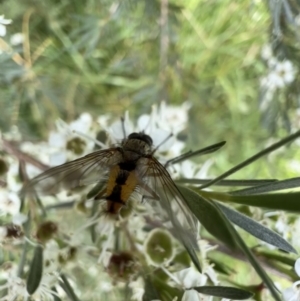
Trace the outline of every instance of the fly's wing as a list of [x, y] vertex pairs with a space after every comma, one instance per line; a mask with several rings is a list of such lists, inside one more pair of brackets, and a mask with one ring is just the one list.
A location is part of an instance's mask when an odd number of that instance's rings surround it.
[[148, 159], [148, 166], [144, 176], [145, 180], [150, 182], [149, 185], [153, 190], [159, 197], [160, 204], [163, 208], [168, 214], [173, 225], [175, 229], [179, 230], [182, 235], [193, 237], [194, 243], [196, 245], [197, 229], [197, 225], [198, 223], [196, 218], [189, 208], [186, 202], [184, 197], [175, 184], [172, 179], [168, 172], [162, 164], [153, 157], [150, 159]]
[[35, 191], [44, 194], [54, 194], [63, 189], [70, 189], [98, 182], [106, 176], [109, 168], [118, 163], [122, 160], [122, 155], [118, 148], [111, 148], [109, 149], [96, 151], [83, 157], [50, 169], [42, 173], [31, 180], [22, 188], [21, 195]]

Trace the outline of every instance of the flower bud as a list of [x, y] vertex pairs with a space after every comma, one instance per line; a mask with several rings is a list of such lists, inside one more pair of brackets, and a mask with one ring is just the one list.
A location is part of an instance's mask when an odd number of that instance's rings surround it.
[[3, 158], [0, 158], [0, 176], [5, 174], [8, 170], [8, 168], [7, 164]]
[[124, 281], [128, 280], [131, 276], [137, 272], [137, 265], [135, 259], [130, 253], [126, 252], [120, 252], [111, 255], [107, 269], [108, 273], [114, 278], [118, 280], [124, 280]]
[[56, 233], [58, 229], [57, 224], [51, 221], [47, 221], [43, 223], [39, 226], [39, 227], [36, 234], [37, 239], [44, 243], [52, 238], [55, 233]]
[[86, 144], [86, 142], [80, 138], [79, 137], [75, 137], [68, 141], [67, 142], [66, 149], [72, 151], [74, 154], [79, 155], [83, 154]]
[[149, 235], [146, 241], [145, 242], [144, 247], [148, 258], [154, 266], [155, 265], [159, 265], [167, 261], [173, 260], [172, 259], [174, 255], [174, 250], [171, 236], [167, 231], [160, 229], [155, 229], [149, 233]]

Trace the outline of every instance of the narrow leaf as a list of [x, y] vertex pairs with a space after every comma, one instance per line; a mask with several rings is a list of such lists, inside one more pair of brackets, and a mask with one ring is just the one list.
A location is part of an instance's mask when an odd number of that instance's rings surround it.
[[51, 289], [53, 297], [53, 301], [62, 301], [58, 296], [57, 290], [56, 289], [54, 285]]
[[61, 278], [60, 285], [64, 291], [65, 291], [69, 298], [73, 301], [80, 301], [80, 300], [76, 295], [67, 278], [64, 274], [60, 274]]
[[[228, 186], [226, 187], [235, 186], [259, 186], [276, 182], [278, 181], [275, 179], [269, 179], [253, 180], [241, 179], [239, 180], [222, 180], [212, 185], [219, 186]], [[206, 184], [212, 181], [212, 179], [206, 179], [186, 178], [181, 178], [175, 181], [177, 182], [176, 183], [196, 184]]]
[[218, 207], [214, 203], [213, 201], [208, 201], [199, 195], [195, 192], [187, 188], [182, 186], [177, 186], [185, 198], [187, 204], [190, 209], [200, 222], [206, 229], [210, 233], [217, 238], [222, 241], [227, 245], [234, 249], [237, 248], [237, 243], [228, 226], [228, 222], [226, 222], [226, 218]]
[[260, 186], [256, 187], [253, 187], [237, 191], [230, 192], [231, 195], [249, 195], [258, 194], [276, 191], [280, 190], [289, 189], [293, 188], [300, 187], [300, 177], [296, 177], [298, 178], [293, 178], [275, 182]]
[[288, 265], [292, 268], [294, 267], [297, 257], [293, 256], [292, 258], [291, 255], [288, 255], [282, 252], [280, 254], [279, 252], [266, 249], [262, 249], [258, 248], [260, 249], [255, 249], [254, 252], [259, 255], [257, 256], [262, 256], [266, 258], [268, 260], [273, 260], [277, 262], [280, 262], [284, 264]]
[[[19, 262], [18, 267], [17, 276], [19, 277], [23, 277], [25, 264], [26, 264], [27, 251], [28, 251], [29, 244], [26, 240], [23, 245], [22, 252]], [[31, 217], [30, 210], [27, 215], [27, 220], [24, 224], [24, 228], [26, 237], [30, 237], [31, 225]]]
[[246, 231], [259, 239], [279, 248], [279, 249], [283, 250], [287, 252], [297, 253], [297, 251], [286, 241], [279, 235], [266, 227], [265, 227], [252, 219], [244, 215], [221, 204], [217, 204], [230, 221], [237, 225]]
[[68, 209], [74, 207], [75, 201], [67, 201], [65, 202], [61, 202], [56, 204], [52, 204], [45, 207], [45, 209], [46, 211], [54, 209]]
[[210, 186], [222, 180], [236, 172], [260, 158], [267, 154], [268, 154], [275, 150], [292, 141], [300, 136], [300, 130], [292, 134], [272, 145], [263, 150], [249, 158], [237, 165], [211, 181], [199, 187], [199, 189], [202, 189]]
[[225, 298], [237, 300], [243, 300], [251, 298], [253, 295], [252, 293], [245, 290], [240, 289], [232, 287], [220, 286], [201, 286], [197, 287], [192, 288], [199, 292], [199, 293], [212, 296]]
[[34, 255], [31, 263], [27, 280], [27, 291], [29, 294], [33, 294], [37, 289], [39, 286], [42, 277], [43, 267], [43, 248], [41, 245], [37, 245], [34, 251]]
[[276, 301], [281, 301], [281, 297], [280, 297], [274, 284], [265, 271], [260, 265], [250, 249], [247, 246], [243, 240], [235, 229], [232, 225], [232, 224], [228, 222], [228, 227], [230, 228], [232, 235], [234, 235], [236, 240], [238, 243], [240, 248], [248, 259], [250, 263], [262, 280], [266, 286], [270, 291], [270, 292]]
[[207, 198], [211, 198], [222, 202], [231, 203], [229, 202], [245, 205], [264, 208], [279, 210], [291, 211], [296, 212], [300, 212], [300, 192], [282, 193], [263, 194], [251, 195], [245, 195], [247, 196], [239, 195], [233, 195], [226, 193], [215, 192], [209, 191], [200, 191], [199, 193], [203, 196]]
[[226, 141], [222, 141], [222, 142], [217, 143], [204, 148], [193, 152], [194, 151], [190, 151], [181, 155], [166, 162], [165, 166], [169, 166], [171, 164], [176, 164], [183, 161], [195, 156], [197, 156], [211, 153], [216, 151], [225, 145]]
[[[256, 271], [267, 287], [276, 301], [281, 301], [281, 299], [272, 281], [268, 276], [264, 270], [260, 265], [251, 251], [247, 246], [243, 240], [230, 222], [225, 218], [223, 218], [221, 223], [219, 225], [219, 220], [215, 220], [215, 216], [211, 216], [212, 220], [220, 227], [222, 228], [226, 228], [232, 238], [232, 239], [239, 247], [244, 253], [248, 259], [250, 263]], [[195, 211], [191, 206], [192, 212], [196, 212], [196, 210], [197, 206], [194, 207]], [[218, 205], [211, 202], [211, 204], [214, 204], [215, 208], [218, 208]], [[219, 209], [221, 214], [219, 215], [222, 215], [222, 211]], [[180, 191], [182, 188], [184, 187], [180, 187]], [[209, 214], [209, 212], [206, 213]], [[207, 217], [210, 218], [210, 216]], [[201, 193], [203, 192], [202, 190]]]

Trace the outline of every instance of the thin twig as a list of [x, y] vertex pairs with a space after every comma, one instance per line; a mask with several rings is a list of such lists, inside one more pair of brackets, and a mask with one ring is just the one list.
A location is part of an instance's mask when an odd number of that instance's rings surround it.
[[37, 160], [31, 156], [21, 151], [12, 143], [2, 138], [2, 146], [4, 151], [11, 155], [15, 156], [19, 161], [23, 161], [32, 165], [38, 168], [43, 171], [44, 171], [50, 168], [50, 167]]
[[0, 187], [6, 187], [7, 185], [7, 183], [3, 180], [0, 179]]

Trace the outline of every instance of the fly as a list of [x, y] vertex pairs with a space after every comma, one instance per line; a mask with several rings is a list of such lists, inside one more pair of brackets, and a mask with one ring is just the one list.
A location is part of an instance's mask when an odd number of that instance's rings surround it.
[[172, 202], [176, 202], [183, 215], [180, 227], [184, 228], [195, 233], [197, 223], [195, 217], [188, 207], [184, 197], [175, 184], [166, 168], [167, 165], [178, 163], [186, 158], [199, 154], [203, 154], [212, 152], [218, 149], [226, 143], [222, 142], [196, 152], [189, 152], [179, 157], [169, 161], [164, 167], [154, 156], [154, 152], [158, 149], [153, 147], [153, 141], [151, 137], [143, 132], [135, 132], [130, 134], [127, 138], [123, 139], [119, 147], [114, 147], [96, 151], [80, 158], [50, 169], [32, 179], [22, 190], [25, 192], [37, 190], [47, 194], [57, 193], [61, 189], [73, 189], [77, 187], [102, 182], [104, 183], [104, 188], [93, 199], [102, 199], [106, 201], [106, 212], [113, 215], [118, 215], [120, 209], [127, 204], [133, 193], [137, 192], [145, 198], [156, 200], [160, 202], [162, 207], [167, 211], [173, 224], [179, 225], [177, 218], [172, 213]]

